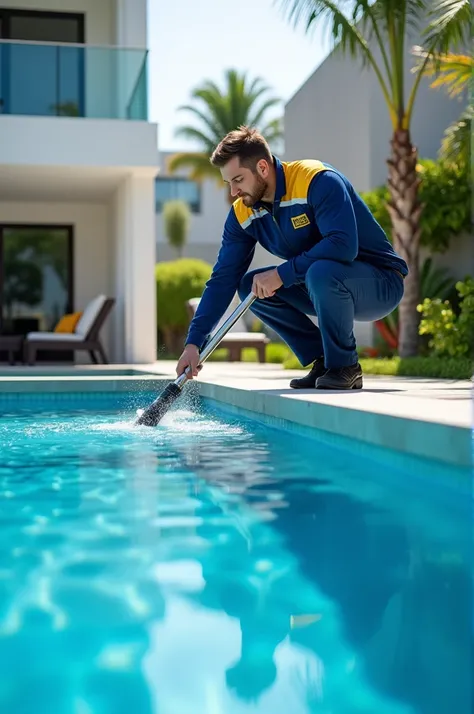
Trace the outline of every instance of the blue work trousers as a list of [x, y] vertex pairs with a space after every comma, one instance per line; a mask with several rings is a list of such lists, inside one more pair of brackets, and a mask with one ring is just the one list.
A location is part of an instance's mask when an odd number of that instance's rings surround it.
[[[324, 357], [325, 368], [338, 368], [355, 364], [358, 360], [354, 330], [354, 321], [374, 321], [388, 315], [397, 307], [403, 296], [404, 288], [402, 275], [392, 269], [384, 269], [359, 261], [346, 264], [328, 260], [319, 260], [314, 262], [308, 270], [304, 280], [288, 288], [280, 287], [272, 298], [256, 299], [250, 309], [265, 324], [277, 333], [295, 354], [303, 366], [307, 366], [317, 358]], [[277, 266], [272, 266], [247, 272], [242, 279], [238, 291], [241, 300], [251, 292], [254, 275]], [[309, 319], [308, 315], [317, 316], [318, 325]]]

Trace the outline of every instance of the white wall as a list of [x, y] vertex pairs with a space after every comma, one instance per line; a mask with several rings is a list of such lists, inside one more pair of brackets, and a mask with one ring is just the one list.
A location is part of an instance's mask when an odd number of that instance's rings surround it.
[[369, 142], [369, 77], [354, 63], [334, 55], [324, 61], [313, 75], [306, 81], [285, 106], [284, 124], [285, 160], [290, 161], [312, 158], [330, 163], [340, 170], [359, 188], [365, 188], [370, 181]]
[[[0, 202], [0, 223], [41, 224], [57, 224], [74, 225], [74, 310], [83, 310], [89, 301], [99, 294], [103, 293], [114, 298], [112, 275], [111, 225], [108, 206], [89, 203], [68, 203]], [[104, 345], [110, 361], [112, 360], [113, 330], [115, 320], [113, 310], [102, 331]], [[77, 352], [77, 362], [90, 363], [89, 354]]]
[[[474, 276], [474, 246], [472, 234], [465, 233], [452, 239], [448, 251], [445, 253], [434, 254], [432, 257], [434, 266], [444, 269], [451, 275], [454, 280], [463, 280], [467, 275]], [[425, 259], [430, 254], [423, 246], [420, 250], [420, 265]]]
[[157, 128], [155, 124], [140, 122], [88, 120], [77, 118], [13, 116], [2, 115], [0, 119], [0, 164], [13, 165], [59, 166], [150, 167], [156, 174], [158, 157], [157, 144]]
[[120, 46], [126, 47], [143, 48], [147, 48], [147, 0], [116, 0], [116, 43]]
[[122, 181], [114, 195], [113, 204], [113, 228], [115, 236], [112, 264], [114, 292], [117, 300], [117, 311], [119, 328], [114, 341], [116, 360], [129, 363], [147, 363], [155, 360], [157, 347], [156, 286], [154, 275], [155, 253], [154, 179], [129, 176], [126, 180]]

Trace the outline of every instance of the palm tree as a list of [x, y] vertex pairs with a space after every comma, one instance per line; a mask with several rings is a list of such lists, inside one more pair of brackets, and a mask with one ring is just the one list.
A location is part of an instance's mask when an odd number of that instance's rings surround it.
[[[430, 86], [435, 89], [441, 88], [445, 89], [450, 97], [458, 97], [464, 94], [469, 95], [469, 90], [474, 80], [474, 57], [468, 55], [449, 53], [436, 58], [427, 56], [426, 51], [421, 47], [414, 47], [414, 54], [419, 57], [421, 61], [425, 62], [424, 75], [430, 77], [435, 77]], [[451, 124], [445, 131], [439, 154], [441, 160], [454, 163], [463, 168], [467, 169], [470, 164], [471, 156], [471, 141], [472, 121], [474, 114], [473, 102], [469, 102], [456, 121]]]
[[281, 101], [273, 96], [265, 97], [270, 90], [259, 77], [249, 81], [246, 73], [230, 69], [226, 73], [223, 91], [213, 81], [207, 81], [194, 89], [191, 95], [196, 104], [181, 106], [179, 110], [191, 112], [198, 121], [198, 126], [183, 125], [177, 129], [176, 136], [196, 141], [200, 147], [200, 151], [179, 153], [173, 156], [168, 165], [169, 170], [173, 172], [183, 167], [191, 169], [190, 178], [201, 181], [206, 178], [213, 178], [219, 185], [223, 185], [220, 172], [210, 164], [209, 159], [215, 147], [226, 134], [242, 125], [256, 126], [271, 145], [281, 141], [283, 133], [280, 119], [266, 120], [267, 112]]
[[[472, 14], [470, 0], [364, 0], [274, 0], [289, 12], [289, 19], [297, 23], [302, 20], [308, 30], [320, 19], [328, 19], [337, 49], [358, 58], [375, 73], [385, 100], [392, 125], [391, 152], [388, 162], [388, 185], [390, 197], [387, 207], [390, 214], [394, 247], [408, 263], [410, 271], [405, 281], [405, 294], [399, 309], [399, 355], [405, 357], [417, 355], [419, 339], [418, 333], [419, 271], [420, 218], [422, 209], [418, 194], [420, 178], [417, 172], [418, 152], [412, 141], [410, 129], [415, 99], [426, 66], [431, 58], [445, 54], [456, 46], [466, 46], [469, 39]], [[407, 97], [405, 84], [406, 46], [411, 28], [418, 30], [423, 26], [422, 39], [427, 55], [416, 72], [412, 86]]]

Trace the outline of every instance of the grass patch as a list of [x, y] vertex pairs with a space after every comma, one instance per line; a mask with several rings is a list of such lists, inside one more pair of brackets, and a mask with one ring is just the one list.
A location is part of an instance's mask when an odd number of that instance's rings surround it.
[[[365, 374], [393, 376], [406, 376], [439, 379], [470, 379], [473, 374], [473, 361], [467, 358], [442, 358], [431, 356], [424, 357], [402, 358], [398, 357], [386, 358], [360, 358], [359, 362]], [[301, 365], [295, 356], [290, 356], [282, 365], [287, 369], [302, 369]]]

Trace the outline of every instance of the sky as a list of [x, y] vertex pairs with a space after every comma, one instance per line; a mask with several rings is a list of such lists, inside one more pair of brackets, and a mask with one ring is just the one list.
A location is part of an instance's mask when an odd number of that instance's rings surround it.
[[[272, 89], [272, 93], [284, 102], [289, 100], [329, 53], [331, 42], [324, 25], [306, 34], [302, 25], [294, 28], [275, 0], [239, 0], [235, 3], [219, 0], [148, 0], [149, 14], [148, 24], [149, 68], [149, 120], [158, 123], [159, 150], [180, 150], [197, 148], [192, 144], [174, 136], [175, 129], [181, 124], [194, 124], [194, 117], [187, 112], [177, 110], [179, 106], [190, 103], [191, 91], [205, 80], [212, 80], [222, 87], [225, 70], [231, 68], [248, 71], [252, 78], [259, 76]], [[283, 104], [275, 110], [283, 115]]]

